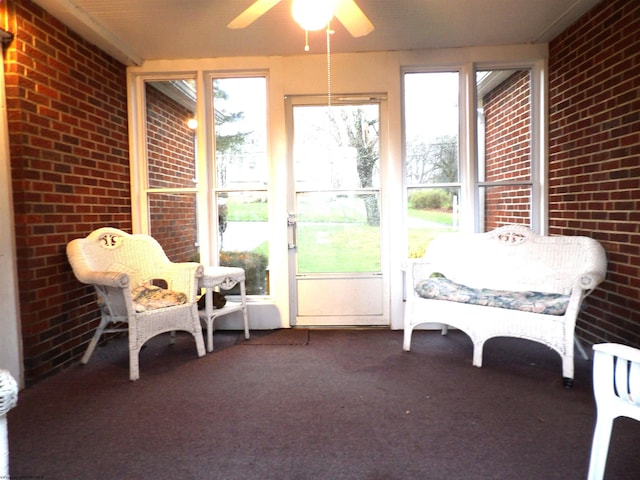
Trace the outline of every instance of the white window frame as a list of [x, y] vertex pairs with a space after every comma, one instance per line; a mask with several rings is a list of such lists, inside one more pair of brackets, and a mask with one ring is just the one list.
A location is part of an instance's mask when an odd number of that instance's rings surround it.
[[[518, 184], [529, 185], [531, 189], [531, 229], [541, 234], [548, 234], [548, 177], [547, 173], [548, 155], [546, 85], [544, 81], [546, 64], [545, 59], [532, 62], [474, 63], [456, 66], [447, 65], [440, 67], [410, 67], [401, 69], [401, 84], [404, 85], [404, 76], [408, 73], [458, 72], [460, 85], [459, 110], [460, 119], [459, 142], [459, 182], [448, 186], [460, 186], [460, 231], [477, 232], [482, 230], [480, 214], [481, 203], [480, 198], [480, 187], [501, 185], [495, 182], [479, 182], [478, 177], [479, 160], [477, 144], [478, 136], [476, 116], [476, 72], [487, 70], [529, 70], [531, 86], [531, 182], [518, 182]], [[403, 149], [402, 162], [405, 204], [407, 195], [406, 174], [405, 130], [403, 127]], [[404, 105], [402, 117], [404, 122]]]

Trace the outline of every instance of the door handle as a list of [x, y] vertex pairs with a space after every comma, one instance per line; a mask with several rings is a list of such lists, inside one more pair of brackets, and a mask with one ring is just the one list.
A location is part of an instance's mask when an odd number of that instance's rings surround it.
[[296, 214], [289, 212], [287, 219], [287, 227], [290, 228], [290, 233], [288, 245], [288, 250], [292, 250], [296, 249], [297, 245], [297, 221]]

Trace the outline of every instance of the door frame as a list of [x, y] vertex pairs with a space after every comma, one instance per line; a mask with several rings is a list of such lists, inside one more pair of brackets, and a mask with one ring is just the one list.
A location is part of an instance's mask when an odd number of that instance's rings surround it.
[[[344, 94], [331, 96], [331, 105], [379, 104], [379, 172], [380, 232], [380, 272], [372, 273], [347, 273], [298, 276], [296, 263], [297, 251], [290, 246], [296, 242], [289, 220], [295, 216], [296, 192], [294, 172], [293, 143], [294, 138], [293, 125], [293, 107], [303, 105], [328, 105], [328, 95], [301, 95], [285, 96], [285, 119], [287, 154], [287, 227], [289, 287], [289, 326], [346, 327], [391, 326], [389, 258], [387, 215], [386, 192], [390, 190], [384, 174], [387, 168], [387, 99], [385, 94]], [[354, 315], [352, 311], [338, 315], [325, 315], [315, 311], [301, 319], [298, 314], [299, 279], [304, 282], [316, 280], [323, 282], [332, 278], [343, 283], [352, 280], [380, 283], [380, 309], [381, 315]], [[331, 296], [326, 302], [343, 302], [352, 301], [357, 298], [356, 302], [364, 306], [367, 299], [359, 296], [363, 294], [357, 287], [346, 295], [343, 288], [329, 289]]]

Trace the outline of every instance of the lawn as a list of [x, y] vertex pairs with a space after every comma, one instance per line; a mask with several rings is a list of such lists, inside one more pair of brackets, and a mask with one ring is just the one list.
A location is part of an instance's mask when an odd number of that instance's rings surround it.
[[[334, 205], [322, 204], [322, 208], [304, 208], [298, 220], [297, 238], [298, 250], [298, 269], [299, 273], [324, 272], [380, 272], [380, 250], [379, 227], [367, 225], [362, 218], [362, 212], [338, 202]], [[451, 211], [409, 209], [408, 218], [411, 226], [408, 230], [409, 257], [420, 257], [432, 238], [444, 231], [454, 230]], [[228, 221], [255, 221], [266, 222], [268, 217], [268, 206], [266, 202], [234, 202], [229, 198], [228, 205]], [[260, 247], [260, 253], [266, 254], [266, 245]]]

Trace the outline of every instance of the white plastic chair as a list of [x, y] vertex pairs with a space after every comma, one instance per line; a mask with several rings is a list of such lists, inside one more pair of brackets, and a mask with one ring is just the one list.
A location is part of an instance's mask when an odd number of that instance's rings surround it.
[[588, 476], [588, 480], [598, 480], [603, 478], [605, 469], [614, 419], [623, 416], [640, 421], [640, 350], [628, 346], [612, 343], [594, 344], [593, 386], [597, 410], [597, 419], [592, 444]]
[[[194, 337], [199, 358], [205, 355], [204, 343], [197, 305], [198, 282], [204, 271], [202, 264], [191, 262], [174, 263], [169, 260], [158, 242], [150, 236], [141, 234], [132, 235], [112, 227], [105, 227], [94, 231], [85, 238], [72, 240], [67, 246], [67, 255], [76, 277], [80, 282], [94, 286], [101, 301], [101, 321], [81, 361], [86, 365], [102, 334], [129, 331], [130, 380], [139, 379], [139, 352], [144, 343], [154, 336], [167, 332], [173, 333], [177, 331], [187, 331]], [[132, 290], [153, 280], [164, 280], [168, 290], [186, 295], [186, 303], [141, 310], [132, 297]], [[127, 328], [106, 328], [111, 324], [127, 323]]]

